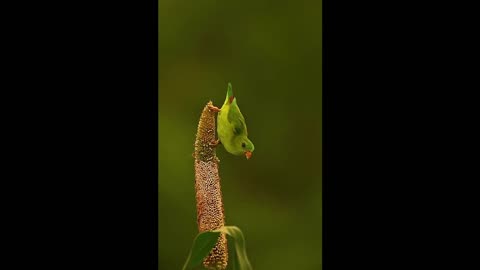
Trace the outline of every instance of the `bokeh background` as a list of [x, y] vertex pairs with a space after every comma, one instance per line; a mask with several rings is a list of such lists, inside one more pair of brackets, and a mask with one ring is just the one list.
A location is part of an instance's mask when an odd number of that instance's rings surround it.
[[322, 149], [321, 140], [322, 30], [321, 1], [221, 1], [205, 0], [195, 1], [161, 0], [159, 4], [159, 238], [159, 269], [181, 269], [197, 233], [193, 162], [192, 153], [198, 121], [203, 108], [210, 99], [220, 107], [224, 101], [228, 82], [232, 83], [238, 103], [246, 119], [250, 137], [255, 145], [255, 152], [250, 160], [228, 154], [221, 145], [216, 152], [220, 160], [220, 173], [226, 220], [226, 224], [239, 226], [245, 235], [249, 258], [255, 270], [270, 269], [321, 269], [322, 235]]

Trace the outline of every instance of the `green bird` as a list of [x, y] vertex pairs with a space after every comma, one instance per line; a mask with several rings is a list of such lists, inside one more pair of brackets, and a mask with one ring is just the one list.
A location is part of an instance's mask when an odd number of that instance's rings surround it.
[[228, 83], [227, 95], [223, 105], [220, 110], [214, 106], [210, 106], [211, 110], [218, 112], [217, 125], [218, 140], [214, 143], [215, 145], [219, 143], [223, 144], [226, 151], [234, 155], [245, 155], [248, 160], [251, 157], [254, 150], [254, 144], [249, 140], [245, 120], [238, 106], [236, 97], [233, 95], [232, 84]]

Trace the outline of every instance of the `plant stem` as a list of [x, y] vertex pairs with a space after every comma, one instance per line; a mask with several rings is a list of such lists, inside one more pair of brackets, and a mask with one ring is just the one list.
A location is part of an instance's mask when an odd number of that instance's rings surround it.
[[[195, 159], [195, 182], [197, 215], [197, 220], [199, 231], [201, 232], [218, 229], [224, 226], [224, 212], [222, 196], [220, 185], [220, 179], [218, 171], [218, 160], [216, 156], [215, 146], [211, 143], [215, 141], [216, 113], [208, 109], [208, 104], [212, 104], [211, 100], [204, 108], [199, 121], [196, 138], [194, 155]], [[226, 269], [228, 258], [227, 240], [226, 235], [221, 233], [217, 243], [210, 253], [205, 259], [203, 263], [206, 268], [211, 269]]]

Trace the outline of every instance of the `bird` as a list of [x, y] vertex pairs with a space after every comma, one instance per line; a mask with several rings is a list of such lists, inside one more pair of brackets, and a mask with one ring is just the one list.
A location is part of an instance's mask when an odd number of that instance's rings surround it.
[[217, 119], [217, 129], [218, 139], [211, 143], [215, 146], [221, 143], [227, 152], [237, 156], [245, 155], [247, 159], [250, 159], [255, 148], [252, 142], [248, 137], [247, 127], [244, 116], [243, 116], [237, 103], [237, 99], [234, 95], [231, 83], [228, 83], [227, 94], [224, 103], [220, 109], [212, 105], [209, 105], [209, 109], [215, 112], [218, 112]]

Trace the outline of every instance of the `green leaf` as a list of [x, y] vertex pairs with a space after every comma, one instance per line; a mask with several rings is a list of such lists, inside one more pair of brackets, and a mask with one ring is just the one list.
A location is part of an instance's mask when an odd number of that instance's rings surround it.
[[237, 226], [225, 226], [216, 230], [199, 233], [195, 239], [191, 250], [186, 262], [182, 270], [193, 269], [199, 266], [203, 260], [210, 252], [216, 244], [221, 232], [227, 235], [229, 259], [227, 269], [236, 270], [253, 270], [247, 256], [244, 237], [242, 232]]
[[228, 260], [227, 269], [225, 270], [236, 270], [240, 269], [240, 266], [238, 262], [236, 250], [234, 243], [235, 239], [232, 237], [228, 235], [227, 234], [228, 256]]
[[233, 239], [234, 244], [233, 248], [230, 247], [232, 242], [230, 241], [228, 243], [230, 256], [228, 265], [231, 265], [233, 270], [251, 270], [253, 269], [249, 261], [247, 256], [245, 244], [245, 240], [242, 231], [238, 227], [234, 226], [225, 226], [217, 230], [214, 230], [214, 232], [221, 232], [226, 234], [230, 236], [229, 240]]
[[191, 269], [201, 264], [204, 258], [208, 255], [215, 245], [217, 243], [220, 232], [214, 231], [207, 231], [198, 234], [195, 239], [193, 244], [189, 255], [184, 265], [183, 270]]

